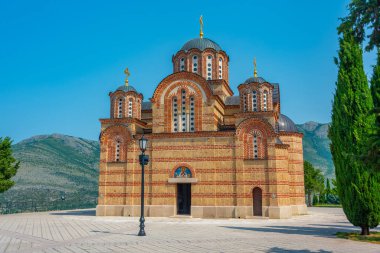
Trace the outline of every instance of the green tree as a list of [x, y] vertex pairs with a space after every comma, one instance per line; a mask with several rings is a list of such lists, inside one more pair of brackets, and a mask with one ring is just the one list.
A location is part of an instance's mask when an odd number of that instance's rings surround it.
[[331, 140], [331, 150], [334, 164], [339, 196], [344, 211], [348, 219], [353, 225], [361, 227], [362, 235], [369, 235], [369, 229], [377, 226], [380, 219], [380, 176], [367, 169], [362, 159], [357, 159], [362, 155], [363, 147], [367, 144], [367, 140], [371, 127], [374, 122], [374, 118], [368, 116], [373, 106], [366, 76], [363, 69], [362, 50], [350, 32], [346, 32], [340, 40], [339, 60], [335, 59], [339, 70], [333, 104], [332, 115], [332, 122], [329, 131], [329, 137]]
[[5, 137], [5, 138], [0, 137], [0, 193], [5, 191], [12, 187], [15, 183], [10, 179], [16, 174], [18, 167], [19, 169], [19, 163], [12, 155], [12, 151], [11, 146], [12, 142], [10, 138], [9, 137]]
[[[353, 31], [353, 35], [358, 42], [361, 43], [367, 38], [369, 39], [366, 48], [367, 51], [371, 51], [375, 47], [380, 47], [380, 0], [352, 0], [348, 7], [349, 11], [349, 15], [342, 19], [342, 23], [338, 28], [339, 33], [343, 34], [344, 33]], [[365, 32], [368, 31], [369, 35], [367, 37]]]
[[324, 177], [321, 171], [321, 170], [314, 168], [312, 164], [308, 161], [304, 161], [304, 179], [305, 191], [307, 195], [308, 199], [308, 206], [312, 206], [312, 195], [314, 194], [313, 200], [314, 199], [316, 199], [315, 196], [316, 193], [320, 193], [323, 192], [324, 186]]
[[332, 183], [333, 187], [331, 191], [332, 194], [336, 196], [338, 196], [337, 182], [336, 179], [332, 179]]
[[380, 171], [380, 48], [378, 48], [377, 64], [374, 66], [373, 75], [371, 81], [371, 93], [374, 105], [373, 113], [375, 117], [375, 123], [373, 127], [373, 130], [369, 138], [367, 147], [364, 153], [364, 159], [367, 165], [375, 170]]
[[331, 194], [331, 187], [329, 178], [327, 178], [326, 181], [326, 194]]

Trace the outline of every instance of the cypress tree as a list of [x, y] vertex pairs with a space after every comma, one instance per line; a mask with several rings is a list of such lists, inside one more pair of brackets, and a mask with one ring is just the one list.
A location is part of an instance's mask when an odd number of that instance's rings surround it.
[[364, 153], [364, 157], [363, 157], [367, 165], [380, 173], [380, 48], [378, 48], [377, 63], [373, 69], [373, 73], [371, 81], [371, 92], [374, 105], [374, 109], [372, 112], [375, 116], [375, 123], [373, 127], [373, 130], [370, 136], [368, 143], [367, 148]]
[[373, 107], [372, 101], [367, 79], [363, 69], [362, 50], [350, 32], [345, 32], [340, 40], [339, 60], [335, 59], [339, 69], [333, 104], [332, 115], [332, 122], [329, 131], [329, 136], [331, 140], [331, 149], [335, 170], [339, 196], [347, 219], [355, 226], [361, 226], [361, 235], [369, 235], [369, 229], [377, 226], [380, 219], [380, 181], [378, 175], [367, 169], [363, 161], [360, 157], [367, 142], [371, 127], [374, 123], [374, 118], [369, 116], [369, 113]]
[[[371, 92], [374, 105], [374, 108], [379, 108], [380, 106], [380, 48], [377, 48], [377, 63], [374, 67], [373, 71], [373, 75], [371, 81]], [[376, 117], [376, 124], [379, 124], [380, 126], [380, 115]]]

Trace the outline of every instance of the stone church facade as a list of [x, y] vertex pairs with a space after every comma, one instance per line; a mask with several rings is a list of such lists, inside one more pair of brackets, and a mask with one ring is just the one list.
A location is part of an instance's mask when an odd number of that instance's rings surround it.
[[140, 216], [141, 173], [138, 140], [143, 134], [149, 141], [146, 153], [151, 158], [145, 169], [145, 216], [169, 217], [179, 215], [188, 215], [192, 217], [217, 218], [249, 218], [253, 216], [262, 216], [272, 218], [285, 218], [306, 213], [303, 164], [302, 135], [291, 120], [281, 113], [280, 86], [257, 76], [257, 72], [238, 86], [239, 93], [235, 97], [229, 83], [229, 56], [217, 43], [202, 36], [189, 41], [172, 57], [173, 73], [163, 79], [156, 87], [149, 102], [143, 101], [144, 97], [126, 81], [124, 85], [109, 93], [110, 101], [110, 118], [101, 119], [99, 196], [96, 214], [100, 216]]

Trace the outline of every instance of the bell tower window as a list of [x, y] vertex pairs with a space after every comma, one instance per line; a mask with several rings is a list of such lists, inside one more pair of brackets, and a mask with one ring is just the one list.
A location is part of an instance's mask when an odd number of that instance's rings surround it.
[[131, 98], [129, 99], [128, 108], [128, 117], [132, 117], [133, 115], [133, 99]]
[[185, 60], [186, 59], [182, 58], [180, 60], [180, 71], [184, 71], [185, 69]]
[[117, 117], [118, 118], [122, 118], [122, 113], [123, 99], [121, 98], [119, 98], [118, 101]]
[[222, 79], [223, 73], [223, 60], [220, 56], [219, 61], [219, 77], [218, 75], [219, 79]]
[[252, 93], [252, 109], [255, 113], [257, 110], [257, 93], [258, 92], [254, 91]]
[[267, 91], [264, 91], [263, 96], [263, 111], [267, 111], [267, 99], [268, 95]]
[[245, 93], [243, 96], [243, 112], [247, 112], [247, 96]]
[[207, 72], [206, 70], [207, 76], [207, 80], [211, 80], [212, 78], [212, 57], [213, 56], [209, 55], [208, 54], [206, 62], [207, 68]]
[[193, 57], [193, 61], [192, 72], [194, 73], [198, 73], [198, 56], [194, 55]]

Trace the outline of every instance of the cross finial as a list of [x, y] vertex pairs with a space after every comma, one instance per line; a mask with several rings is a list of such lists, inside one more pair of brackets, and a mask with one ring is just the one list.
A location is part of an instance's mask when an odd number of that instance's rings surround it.
[[253, 65], [254, 63], [254, 77], [257, 77], [257, 69], [256, 56], [254, 59]]
[[126, 86], [128, 86], [128, 79], [130, 75], [129, 69], [127, 67], [124, 71], [124, 72], [126, 76], [125, 83]]
[[200, 21], [200, 38], [203, 38], [203, 34], [204, 36], [203, 31], [203, 17], [201, 14], [200, 18], [199, 23]]

